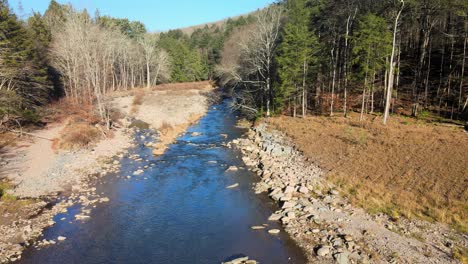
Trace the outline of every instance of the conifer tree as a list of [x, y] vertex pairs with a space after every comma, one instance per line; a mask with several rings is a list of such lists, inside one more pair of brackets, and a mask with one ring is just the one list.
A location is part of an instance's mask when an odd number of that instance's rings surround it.
[[295, 115], [297, 97], [302, 99], [302, 116], [304, 117], [306, 113], [306, 97], [308, 78], [310, 71], [310, 66], [316, 64], [316, 56], [315, 54], [318, 44], [316, 36], [310, 31], [308, 27], [310, 23], [310, 10], [306, 5], [307, 0], [288, 0], [285, 5], [289, 11], [287, 21], [284, 27], [282, 42], [279, 48], [279, 55], [277, 59], [279, 66], [279, 74], [281, 81], [281, 87], [277, 94], [277, 104], [283, 105], [288, 98], [292, 98], [294, 107], [293, 111]]

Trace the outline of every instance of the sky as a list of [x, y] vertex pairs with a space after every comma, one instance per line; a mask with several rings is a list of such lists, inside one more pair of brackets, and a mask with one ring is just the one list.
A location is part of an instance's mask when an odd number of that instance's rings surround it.
[[[107, 15], [120, 18], [126, 18], [143, 22], [149, 31], [162, 31], [213, 22], [234, 16], [245, 14], [263, 7], [275, 1], [273, 0], [56, 0], [60, 3], [71, 3], [75, 8], [80, 9], [86, 8], [90, 14], [94, 14], [94, 10], [98, 9], [101, 15]], [[26, 18], [32, 14], [32, 10], [42, 13], [46, 10], [49, 4], [50, 0], [9, 0], [9, 3], [20, 18]]]

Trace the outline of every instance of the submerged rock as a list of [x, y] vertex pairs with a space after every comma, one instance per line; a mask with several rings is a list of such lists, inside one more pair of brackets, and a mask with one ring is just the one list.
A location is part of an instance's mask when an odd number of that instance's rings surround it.
[[265, 229], [265, 226], [252, 226], [251, 229], [256, 230], [260, 230]]
[[280, 232], [280, 230], [278, 229], [272, 229], [267, 231], [269, 232], [267, 233], [274, 234], [279, 234]]
[[235, 188], [239, 186], [239, 183], [236, 183], [232, 185], [226, 187], [227, 189], [231, 189]]

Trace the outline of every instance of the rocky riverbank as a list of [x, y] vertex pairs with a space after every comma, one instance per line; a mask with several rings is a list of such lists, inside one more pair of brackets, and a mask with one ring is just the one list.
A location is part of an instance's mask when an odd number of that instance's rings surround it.
[[237, 147], [242, 151], [245, 164], [262, 179], [254, 186], [257, 193], [267, 192], [270, 197], [278, 203], [280, 209], [269, 217], [268, 221], [280, 221], [291, 236], [305, 251], [311, 263], [362, 263], [460, 263], [454, 257], [454, 245], [467, 246], [467, 236], [457, 233], [445, 226], [416, 220], [394, 219], [382, 214], [372, 216], [359, 208], [354, 208], [337, 190], [334, 186], [326, 181], [326, 173], [296, 150], [292, 141], [279, 132], [268, 127], [263, 123], [249, 130], [245, 138], [231, 142], [229, 146]]

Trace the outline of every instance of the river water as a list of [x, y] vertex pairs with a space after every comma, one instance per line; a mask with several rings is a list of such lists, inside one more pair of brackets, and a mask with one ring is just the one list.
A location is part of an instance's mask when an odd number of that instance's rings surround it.
[[[267, 222], [267, 218], [278, 208], [266, 196], [254, 194], [251, 187], [257, 177], [245, 169], [238, 151], [223, 147], [222, 144], [239, 137], [242, 133], [241, 129], [235, 127], [236, 119], [225, 103], [212, 106], [206, 116], [193, 126], [171, 146], [164, 155], [156, 158], [152, 157], [151, 149], [145, 148], [139, 134], [135, 136], [140, 143], [128, 152], [132, 154], [138, 154], [143, 157], [143, 161], [138, 162], [128, 158], [121, 159], [122, 166], [120, 176], [131, 175], [137, 168], [151, 163], [156, 164], [142, 175], [129, 178], [113, 175], [105, 176], [97, 186], [98, 192], [111, 199], [109, 203], [99, 205], [91, 214], [91, 219], [84, 222], [75, 221], [74, 217], [81, 209], [78, 205], [70, 208], [66, 214], [60, 214], [55, 217], [56, 224], [45, 231], [44, 238], [56, 240], [57, 236], [66, 236], [66, 240], [40, 250], [29, 248], [18, 263], [131, 263], [192, 264], [219, 263], [241, 256], [247, 256], [265, 264], [286, 263], [306, 263], [306, 258], [302, 252], [285, 233], [278, 223]], [[250, 226], [268, 224], [268, 229], [255, 231]], [[279, 228], [282, 232], [278, 235], [271, 235], [266, 231], [271, 228]], [[232, 165], [242, 167], [236, 172], [226, 172], [226, 168]], [[226, 186], [239, 182], [240, 187], [226, 190]], [[200, 136], [191, 136], [192, 132], [200, 132]], [[228, 134], [226, 139], [220, 134]]]

